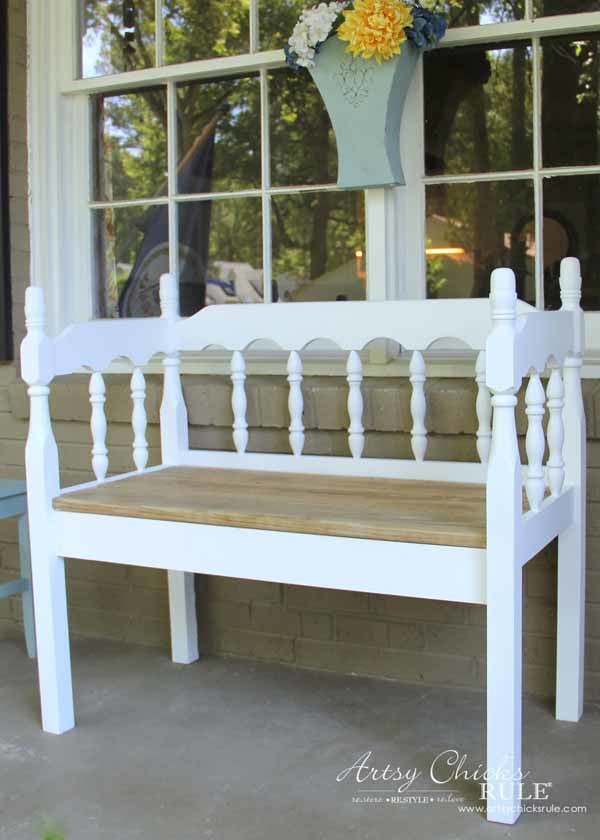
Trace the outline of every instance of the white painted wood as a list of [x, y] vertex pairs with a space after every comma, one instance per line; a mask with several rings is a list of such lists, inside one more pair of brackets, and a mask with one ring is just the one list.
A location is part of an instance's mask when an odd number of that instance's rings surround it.
[[168, 352], [169, 346], [169, 335], [168, 322], [158, 318], [100, 320], [73, 324], [52, 341], [53, 347], [53, 375], [57, 376], [75, 372], [82, 368], [103, 371], [113, 360], [126, 359], [134, 366], [138, 367], [147, 363], [155, 354]]
[[133, 372], [131, 380], [132, 410], [132, 427], [134, 435], [133, 448], [133, 460], [138, 471], [143, 471], [147, 465], [148, 459], [148, 446], [146, 437], [147, 423], [147, 417], [145, 407], [146, 388], [144, 376], [139, 368], [135, 368]]
[[526, 393], [526, 411], [528, 419], [528, 428], [526, 438], [526, 448], [528, 460], [528, 475], [526, 484], [527, 496], [531, 510], [535, 512], [539, 510], [545, 495], [545, 476], [543, 464], [546, 443], [543, 427], [543, 420], [545, 413], [545, 394], [539, 374], [536, 372], [531, 374]]
[[59, 549], [83, 559], [106, 557], [110, 562], [164, 568], [166, 559], [179, 571], [247, 578], [251, 572], [248, 558], [252, 558], [251, 579], [350, 590], [475, 603], [485, 603], [485, 550], [369, 540], [366, 554], [364, 539], [278, 532], [260, 530], [85, 514], [56, 511], [56, 518]]
[[563, 456], [564, 438], [563, 412], [564, 402], [564, 388], [561, 373], [558, 368], [553, 368], [547, 388], [549, 418], [547, 436], [548, 440], [549, 456], [547, 467], [549, 487], [553, 496], [559, 495], [563, 488], [565, 476], [565, 468]]
[[74, 721], [64, 563], [63, 557], [56, 552], [57, 533], [52, 510], [52, 500], [59, 492], [58, 452], [50, 421], [47, 353], [48, 343], [44, 333], [44, 304], [42, 288], [30, 287], [26, 292], [25, 306], [27, 334], [22, 346], [22, 374], [29, 387], [30, 409], [29, 431], [25, 453], [31, 549], [32, 578], [36, 627], [39, 681], [43, 727], [45, 731], [58, 734], [74, 727]]
[[196, 612], [195, 577], [193, 572], [169, 570], [168, 575], [170, 621], [171, 633], [171, 651], [172, 661], [181, 664], [191, 664], [199, 659], [198, 634]]
[[581, 389], [582, 358], [585, 351], [583, 314], [580, 308], [581, 282], [579, 261], [566, 258], [561, 265], [561, 286], [562, 308], [572, 314], [575, 324], [575, 340], [572, 354], [565, 360], [564, 371], [565, 405], [563, 414], [565, 437], [565, 476], [567, 484], [573, 488], [574, 498], [573, 503], [574, 517], [572, 526], [560, 533], [558, 544], [558, 604], [556, 716], [559, 720], [577, 721], [583, 713], [584, 681], [586, 523], [586, 420]]
[[102, 374], [96, 371], [90, 378], [89, 389], [91, 408], [91, 419], [90, 423], [92, 438], [92, 467], [98, 483], [104, 481], [108, 468], [108, 450], [106, 446], [107, 423], [104, 406], [105, 402], [105, 384]]
[[355, 476], [368, 476], [384, 478], [397, 478], [428, 481], [457, 481], [476, 484], [484, 484], [486, 480], [486, 468], [481, 463], [428, 461], [421, 463], [410, 460], [371, 458], [352, 459], [347, 457], [303, 455], [301, 459], [285, 454], [227, 452], [208, 450], [192, 450], [184, 454], [181, 463], [190, 466], [206, 466], [222, 468], [243, 469], [312, 474]]
[[575, 521], [574, 506], [574, 488], [568, 487], [557, 497], [549, 496], [545, 498], [537, 512], [529, 511], [523, 516], [519, 530], [518, 541], [518, 552], [521, 564], [524, 565], [536, 555], [555, 538], [571, 527]]
[[301, 456], [305, 440], [303, 420], [302, 370], [302, 364], [301, 357], [296, 351], [292, 351], [289, 356], [287, 366], [289, 388], [288, 407], [290, 416], [289, 437], [291, 450], [295, 456]]
[[179, 357], [177, 353], [163, 357], [163, 393], [160, 411], [161, 441], [162, 462], [166, 465], [175, 465], [182, 462], [182, 453], [187, 452], [189, 445], [187, 408], [184, 399], [180, 376], [180, 362]]
[[491, 445], [492, 432], [491, 428], [492, 414], [491, 395], [486, 383], [486, 360], [485, 351], [481, 351], [478, 355], [476, 365], [476, 378], [477, 388], [476, 411], [478, 423], [477, 438], [477, 449], [480, 460], [483, 464], [488, 464]]
[[414, 351], [410, 363], [410, 380], [412, 391], [410, 405], [413, 424], [411, 432], [411, 446], [416, 462], [423, 462], [427, 449], [427, 430], [425, 425], [426, 407], [426, 400], [424, 390], [424, 386], [426, 379], [426, 371], [424, 358], [419, 351]]
[[[267, 338], [284, 351], [302, 350], [318, 339], [328, 339], [344, 351], [360, 350], [376, 339], [386, 338], [397, 342], [406, 348], [424, 350], [436, 341], [446, 338], [458, 338], [467, 348], [483, 349], [491, 324], [487, 300], [469, 300], [361, 301], [296, 303], [292, 309], [276, 304], [253, 306], [238, 304], [207, 307], [192, 317], [178, 323], [179, 347], [182, 351], [199, 351], [211, 346], [225, 346], [231, 350], [244, 350], [260, 338]], [[536, 312], [528, 307], [527, 312]]]
[[[517, 385], [513, 381], [513, 386], [498, 393], [492, 382], [493, 428], [487, 486], [487, 768], [488, 776], [487, 820], [508, 824], [514, 823], [520, 814], [520, 799], [518, 783], [521, 765], [522, 605], [522, 570], [518, 554], [519, 527], [522, 515], [521, 468], [515, 419]], [[516, 326], [516, 299], [514, 274], [510, 270], [500, 269], [492, 273], [491, 308], [494, 325], [488, 344], [488, 361], [497, 348], [507, 349], [514, 345]], [[510, 779], [501, 785], [501, 779]], [[507, 363], [513, 361], [508, 354]]]
[[[164, 274], [160, 281], [161, 318], [167, 322], [172, 342], [169, 347], [169, 353], [163, 357], [163, 395], [160, 411], [162, 461], [164, 465], [174, 465], [180, 463], [182, 452], [189, 449], [188, 420], [180, 376], [180, 362], [175, 341], [175, 326], [179, 318], [179, 300], [177, 279], [174, 275]], [[172, 661], [182, 664], [189, 664], [199, 659], [197, 613], [195, 593], [195, 577], [192, 573], [170, 570], [168, 576], [169, 605]]]
[[241, 352], [235, 351], [232, 356], [231, 367], [231, 380], [233, 384], [232, 394], [233, 428], [233, 438], [236, 450], [241, 453], [245, 452], [248, 444], [248, 426], [246, 417], [247, 407], [247, 400], [245, 391], [246, 367], [244, 358]]
[[361, 388], [362, 384], [362, 364], [359, 354], [355, 351], [350, 351], [347, 362], [347, 380], [349, 388], [347, 402], [349, 421], [348, 436], [349, 446], [353, 459], [361, 459], [364, 448], [364, 428], [362, 423], [363, 409], [363, 400]]

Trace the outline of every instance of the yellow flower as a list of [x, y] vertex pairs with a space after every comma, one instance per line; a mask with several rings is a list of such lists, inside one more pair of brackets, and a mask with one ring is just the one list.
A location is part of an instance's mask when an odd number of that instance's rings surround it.
[[344, 11], [344, 20], [338, 30], [338, 36], [341, 40], [349, 42], [346, 51], [357, 57], [366, 59], [375, 58], [378, 63], [400, 53], [402, 44], [406, 39], [404, 28], [412, 23], [411, 7], [401, 0], [356, 0], [354, 8]]

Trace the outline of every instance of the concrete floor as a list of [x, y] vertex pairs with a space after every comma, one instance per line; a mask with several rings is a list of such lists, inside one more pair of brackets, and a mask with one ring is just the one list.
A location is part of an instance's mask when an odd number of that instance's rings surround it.
[[461, 781], [437, 788], [430, 803], [410, 804], [375, 803], [353, 802], [353, 796], [368, 797], [364, 789], [394, 788], [394, 784], [357, 783], [353, 777], [338, 783], [335, 777], [368, 750], [372, 752], [371, 765], [420, 769], [425, 774], [412, 785], [413, 790], [434, 789], [427, 775], [434, 756], [450, 748], [468, 754], [467, 767], [473, 771], [483, 758], [483, 696], [473, 692], [430, 688], [311, 672], [238, 660], [210, 659], [189, 667], [173, 666], [164, 653], [152, 649], [97, 642], [76, 642], [73, 647], [77, 729], [58, 738], [40, 732], [35, 670], [20, 642], [0, 641], [0, 839], [5, 840], [39, 840], [51, 826], [70, 840], [310, 840], [462, 838], [597, 838], [600, 827], [600, 709], [590, 707], [580, 725], [556, 723], [548, 704], [528, 699], [525, 712], [525, 766], [535, 781], [552, 781], [548, 805], [587, 805], [587, 815], [525, 814], [514, 828], [487, 824], [480, 815], [460, 813], [456, 803], [438, 802], [450, 788], [468, 804], [477, 804], [478, 786]]

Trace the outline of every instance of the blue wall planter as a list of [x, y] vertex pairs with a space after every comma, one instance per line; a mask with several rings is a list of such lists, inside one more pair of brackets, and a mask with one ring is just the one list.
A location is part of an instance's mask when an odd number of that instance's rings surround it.
[[338, 152], [338, 186], [345, 188], [361, 188], [405, 184], [400, 157], [400, 127], [406, 97], [420, 53], [409, 42], [404, 43], [400, 55], [379, 64], [373, 59], [355, 58], [345, 51], [347, 44], [334, 36], [323, 45], [310, 72], [326, 105], [336, 136]]

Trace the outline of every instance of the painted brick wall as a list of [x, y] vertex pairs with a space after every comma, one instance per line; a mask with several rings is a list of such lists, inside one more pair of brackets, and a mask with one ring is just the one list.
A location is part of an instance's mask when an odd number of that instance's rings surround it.
[[[218, 578], [198, 577], [198, 600], [202, 651], [287, 662], [306, 667], [378, 675], [415, 682], [480, 687], [484, 678], [484, 608]], [[69, 607], [73, 633], [167, 647], [169, 634], [165, 573], [156, 571], [68, 560]], [[10, 202], [13, 238], [13, 291], [17, 345], [23, 333], [22, 305], [28, 270], [25, 91], [25, 21], [22, 2], [10, 0], [11, 122]], [[552, 694], [556, 611], [556, 560], [552, 548], [526, 567], [525, 645], [527, 690], [542, 695]], [[589, 520], [586, 694], [589, 700], [600, 701], [600, 382], [586, 382], [586, 406], [589, 428]], [[428, 426], [433, 432], [429, 454], [439, 458], [474, 459], [474, 387], [464, 379], [428, 382]], [[83, 377], [69, 377], [53, 386], [52, 407], [65, 485], [91, 479], [88, 384]], [[383, 379], [365, 382], [367, 456], [408, 456], [409, 398], [407, 381]], [[307, 452], [346, 455], [345, 427], [345, 382], [333, 378], [316, 378], [306, 382]], [[197, 377], [184, 381], [193, 446], [230, 447], [229, 384], [226, 379]], [[282, 377], [258, 377], [249, 379], [250, 448], [260, 451], [286, 451], [287, 394]], [[0, 476], [22, 478], [28, 404], [15, 365], [1, 365], [0, 370]], [[130, 404], [127, 381], [116, 377], [108, 380], [109, 443], [112, 472], [131, 468]], [[16, 576], [18, 565], [15, 523], [0, 521], [0, 582]], [[148, 383], [149, 439], [153, 464], [159, 457], [158, 411], [161, 381], [151, 378]], [[19, 599], [0, 600], [0, 637], [21, 635]]]

